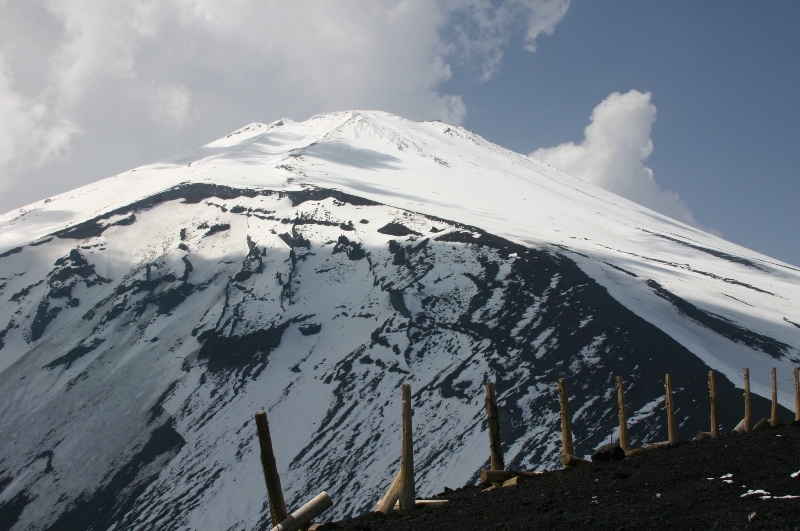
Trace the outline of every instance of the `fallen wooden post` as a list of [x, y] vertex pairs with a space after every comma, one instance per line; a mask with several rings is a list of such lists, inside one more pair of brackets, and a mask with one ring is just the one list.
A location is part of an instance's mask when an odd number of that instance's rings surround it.
[[796, 367], [793, 370], [795, 386], [795, 421], [800, 423], [800, 368]]
[[505, 468], [501, 445], [500, 430], [494, 385], [494, 382], [486, 382], [486, 398], [485, 403], [488, 420], [488, 425], [490, 440], [490, 457], [491, 469], [500, 471]]
[[675, 446], [669, 441], [662, 441], [664, 442], [651, 443], [638, 448], [633, 449], [625, 452], [625, 457], [630, 457], [636, 455], [645, 451], [668, 448]]
[[718, 415], [717, 400], [716, 396], [714, 372], [713, 370], [709, 370], [708, 382], [709, 388], [711, 413], [710, 411], [710, 421], [711, 425], [709, 434], [711, 438], [716, 438], [718, 435], [719, 427], [717, 415]]
[[[438, 500], [417, 499], [415, 502], [415, 507], [439, 507], [447, 504], [450, 500]], [[393, 508], [394, 511], [400, 511], [400, 506], [398, 501]]]
[[399, 500], [401, 475], [399, 470], [392, 483], [382, 499], [378, 502], [376, 511], [384, 514], [388, 514]]
[[652, 443], [645, 445], [640, 449], [644, 450], [651, 450], [671, 447], [674, 444], [670, 441], [664, 441], [662, 442]]
[[299, 529], [310, 522], [317, 516], [334, 505], [327, 493], [323, 491], [308, 502], [272, 528], [271, 531], [293, 531]]
[[496, 470], [481, 470], [479, 474], [481, 483], [492, 484], [502, 483], [514, 477], [536, 477], [545, 473], [541, 471], [525, 471], [503, 470], [498, 471]]
[[[572, 466], [565, 464], [564, 456], [568, 456], [575, 457], [574, 452], [571, 429], [571, 422], [568, 405], [566, 384], [564, 378], [558, 379], [558, 390], [560, 406], [560, 413], [562, 437], [562, 456], [561, 461], [564, 466]], [[566, 462], [573, 462], [576, 464], [581, 461], [573, 461], [567, 458]]]
[[763, 418], [761, 420], [752, 427], [752, 431], [760, 431], [767, 428], [771, 426], [771, 423], [769, 419]]
[[402, 397], [402, 418], [403, 430], [402, 453], [400, 476], [400, 484], [399, 501], [402, 512], [409, 511], [414, 508], [415, 494], [415, 486], [413, 452], [412, 421], [411, 390], [410, 385], [404, 384], [401, 389]]
[[560, 457], [560, 461], [565, 468], [571, 467], [586, 462], [586, 460], [571, 454], [562, 454]]
[[773, 367], [771, 372], [772, 376], [772, 402], [770, 422], [770, 427], [776, 427], [778, 424], [778, 410], [777, 387], [776, 369], [777, 368]]
[[255, 414], [255, 418], [259, 440], [261, 453], [261, 460], [267, 488], [272, 524], [275, 525], [285, 520], [288, 516], [283, 496], [280, 480], [274, 455], [266, 412], [264, 410], [260, 410]]
[[502, 487], [509, 487], [516, 486], [529, 479], [525, 476], [515, 476], [515, 477], [508, 479], [501, 484]]
[[619, 445], [624, 452], [630, 450], [627, 422], [626, 408], [624, 394], [622, 377], [618, 376], [616, 378], [616, 382], [618, 394], [618, 404], [619, 426]]
[[672, 396], [671, 379], [670, 374], [666, 374], [665, 378], [666, 400], [666, 405], [668, 421], [668, 443], [671, 445], [677, 445], [677, 438], [673, 404]]
[[518, 476], [516, 472], [508, 470], [480, 470], [480, 479], [481, 483], [501, 484], [505, 481]]

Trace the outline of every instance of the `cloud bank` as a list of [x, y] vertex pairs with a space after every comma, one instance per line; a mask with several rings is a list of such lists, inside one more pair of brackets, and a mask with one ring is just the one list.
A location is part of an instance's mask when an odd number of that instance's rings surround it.
[[579, 144], [568, 142], [555, 147], [537, 149], [528, 156], [545, 162], [571, 175], [615, 193], [665, 215], [698, 227], [696, 219], [684, 201], [674, 192], [662, 189], [654, 178], [652, 169], [645, 165], [645, 161], [653, 152], [653, 143], [650, 136], [656, 117], [656, 108], [651, 101], [651, 93], [632, 90], [624, 94], [617, 92], [611, 94], [593, 110], [590, 124], [586, 127], [584, 141]]
[[316, 113], [357, 108], [381, 109], [415, 119], [435, 119], [460, 124], [468, 111], [461, 97], [441, 89], [457, 67], [478, 73], [477, 78], [487, 80], [500, 68], [504, 51], [513, 43], [533, 52], [539, 36], [551, 34], [568, 9], [569, 0], [402, 0], [384, 3], [371, 0], [312, 1], [240, 0], [231, 3], [218, 0], [6, 0], [0, 3], [0, 178], [0, 212], [78, 186], [183, 149], [205, 143], [252, 121], [271, 121], [283, 117], [301, 120]]

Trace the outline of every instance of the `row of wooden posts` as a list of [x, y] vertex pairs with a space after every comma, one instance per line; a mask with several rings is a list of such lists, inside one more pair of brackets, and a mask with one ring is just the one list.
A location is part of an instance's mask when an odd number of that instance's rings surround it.
[[[619, 430], [619, 445], [627, 457], [645, 450], [674, 446], [677, 444], [677, 426], [675, 418], [670, 374], [665, 374], [665, 401], [667, 420], [668, 441], [652, 443], [636, 449], [631, 448], [628, 433], [626, 409], [622, 377], [616, 376], [616, 383], [618, 402]], [[732, 431], [736, 433], [742, 433], [761, 430], [767, 427], [775, 427], [779, 424], [778, 415], [777, 382], [776, 368], [772, 367], [772, 396], [770, 419], [763, 418], [754, 425], [752, 419], [749, 369], [744, 367], [744, 417]], [[568, 404], [565, 378], [561, 378], [558, 382], [562, 439], [562, 454], [560, 460], [565, 467], [573, 466], [585, 460], [575, 455], [572, 439], [571, 419]], [[718, 412], [714, 370], [710, 370], [708, 376], [710, 403], [710, 431], [698, 433], [697, 439], [716, 438], [719, 434]], [[793, 369], [795, 389], [795, 421], [800, 423], [800, 368], [796, 367]]]
[[[291, 531], [295, 530], [320, 531], [326, 528], [324, 524], [312, 523], [313, 519], [334, 504], [324, 491], [291, 514], [287, 513], [273, 451], [266, 413], [261, 409], [255, 416], [273, 526], [271, 531]], [[383, 497], [378, 502], [376, 511], [386, 514], [394, 510], [408, 511], [419, 505], [441, 505], [447, 500], [417, 500], [413, 456], [411, 386], [405, 383], [401, 386], [402, 408], [402, 447], [400, 468]], [[485, 385], [486, 396], [485, 403], [488, 422], [490, 449], [490, 470], [480, 470], [481, 482], [497, 487], [515, 485], [524, 478], [538, 473], [506, 470], [501, 445], [500, 429], [494, 383], [490, 382]], [[665, 375], [665, 398], [669, 440], [634, 449], [630, 447], [623, 383], [621, 376], [616, 376], [619, 424], [619, 445], [628, 457], [644, 450], [674, 446], [678, 443], [670, 374]], [[571, 467], [585, 460], [575, 455], [565, 379], [561, 378], [558, 383], [562, 440], [562, 454], [559, 461], [566, 467]], [[745, 416], [733, 431], [740, 433], [758, 430], [768, 426], [777, 426], [777, 388], [776, 369], [772, 368], [772, 407], [770, 419], [763, 419], [753, 426], [751, 414], [749, 370], [744, 368]], [[715, 379], [715, 371], [709, 371], [708, 380], [711, 410], [710, 432], [701, 432], [697, 438], [716, 438], [719, 433]], [[800, 422], [800, 376], [798, 368], [794, 368], [795, 398], [795, 420]]]

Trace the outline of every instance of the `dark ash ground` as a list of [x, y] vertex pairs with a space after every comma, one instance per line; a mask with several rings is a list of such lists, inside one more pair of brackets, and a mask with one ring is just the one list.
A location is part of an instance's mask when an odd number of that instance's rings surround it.
[[[778, 500], [773, 497], [792, 495], [800, 496], [800, 474], [792, 479], [791, 474], [800, 471], [800, 427], [784, 426], [750, 434], [724, 436], [712, 441], [686, 442], [676, 448], [655, 450], [617, 462], [587, 463], [569, 470], [560, 470], [535, 477], [521, 485], [482, 493], [483, 487], [466, 487], [437, 495], [450, 501], [447, 506], [436, 508], [417, 508], [410, 515], [393, 514], [388, 516], [372, 513], [330, 524], [331, 528], [339, 530], [429, 530], [438, 529], [469, 530], [573, 528], [632, 529], [650, 528], [705, 529], [800, 529], [800, 498]], [[759, 495], [741, 496], [750, 490], [761, 489], [771, 494], [773, 499], [761, 499]]]

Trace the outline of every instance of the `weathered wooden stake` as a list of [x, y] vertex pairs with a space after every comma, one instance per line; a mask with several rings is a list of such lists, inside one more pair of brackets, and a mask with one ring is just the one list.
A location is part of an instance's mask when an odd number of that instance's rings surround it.
[[800, 421], [800, 368], [796, 367], [793, 370], [794, 375], [795, 387], [795, 421]]
[[560, 411], [562, 438], [562, 455], [574, 455], [574, 451], [571, 430], [571, 422], [568, 405], [566, 384], [564, 378], [560, 378], [558, 381], [558, 389], [560, 405]]
[[285, 520], [288, 516], [283, 496], [280, 480], [274, 455], [266, 412], [264, 410], [260, 410], [255, 414], [255, 418], [261, 451], [261, 460], [267, 488], [272, 522], [273, 526]]
[[750, 432], [752, 429], [752, 425], [750, 393], [750, 389], [749, 368], [744, 368], [744, 388], [745, 409], [744, 424], [743, 428], [745, 432]]
[[506, 480], [519, 476], [516, 472], [508, 470], [480, 470], [480, 479], [482, 483], [502, 484]]
[[501, 483], [502, 488], [503, 487], [510, 487], [519, 485], [525, 481], [527, 479], [523, 476], [516, 476], [514, 477], [509, 479]]
[[773, 367], [771, 372], [772, 376], [772, 402], [770, 422], [770, 427], [776, 427], [778, 424], [778, 409], [777, 390], [777, 386], [776, 369], [777, 368]]
[[560, 457], [560, 461], [565, 468], [571, 467], [587, 461], [572, 454], [562, 454]]
[[486, 407], [490, 440], [491, 464], [491, 470], [502, 470], [505, 468], [501, 445], [500, 430], [496, 400], [495, 394], [494, 383], [488, 382], [486, 385]]
[[400, 493], [401, 473], [399, 470], [392, 483], [382, 499], [378, 502], [376, 511], [387, 515], [393, 508], [396, 502], [398, 502]]
[[[439, 507], [447, 504], [450, 501], [445, 499], [434, 500], [420, 499], [416, 499], [415, 502], [415, 507], [421, 506], [430, 507]], [[399, 502], [393, 508], [394, 511], [400, 511], [400, 507]]]
[[308, 502], [272, 528], [271, 531], [294, 531], [301, 528], [327, 509], [334, 505], [327, 493], [323, 491]]
[[481, 483], [489, 484], [492, 483], [503, 483], [515, 477], [535, 477], [540, 475], [544, 472], [528, 471], [496, 470], [481, 470], [479, 474]]
[[760, 431], [766, 428], [771, 426], [769, 419], [763, 418], [753, 426], [752, 431]]
[[718, 435], [719, 427], [717, 413], [718, 415], [714, 373], [714, 371], [709, 369], [708, 381], [710, 397], [710, 406], [711, 410], [710, 415], [710, 436], [715, 439]]
[[647, 444], [639, 448], [636, 448], [625, 452], [626, 457], [629, 457], [640, 454], [644, 452], [659, 449], [668, 448], [674, 446], [668, 441], [662, 441], [664, 442], [659, 442]]
[[616, 378], [616, 382], [618, 393], [618, 404], [619, 426], [619, 443], [622, 450], [626, 451], [630, 450], [629, 438], [628, 433], [626, 409], [622, 377], [618, 376]]
[[400, 490], [399, 498], [400, 506], [402, 511], [408, 511], [414, 509], [415, 499], [415, 486], [413, 452], [412, 421], [411, 390], [410, 385], [404, 384], [401, 389], [402, 397], [402, 411], [403, 433]]
[[672, 396], [671, 379], [670, 374], [666, 374], [665, 378], [666, 400], [666, 405], [668, 421], [668, 441], [670, 445], [677, 445], [677, 438]]

